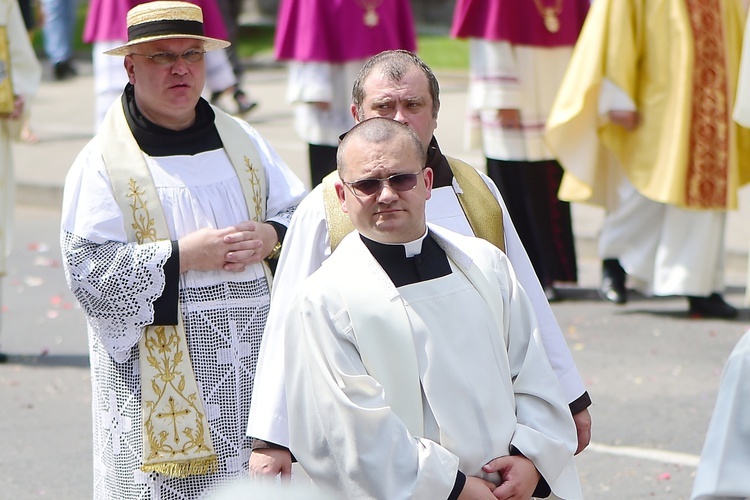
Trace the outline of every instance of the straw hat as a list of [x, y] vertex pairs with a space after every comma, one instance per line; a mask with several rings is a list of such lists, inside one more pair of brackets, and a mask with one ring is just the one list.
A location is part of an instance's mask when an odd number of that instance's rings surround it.
[[134, 6], [127, 15], [128, 43], [105, 52], [105, 54], [122, 56], [130, 54], [133, 45], [165, 39], [188, 38], [204, 41], [204, 50], [208, 51], [229, 47], [230, 42], [204, 36], [203, 17], [201, 8], [193, 4], [179, 1], [154, 1]]

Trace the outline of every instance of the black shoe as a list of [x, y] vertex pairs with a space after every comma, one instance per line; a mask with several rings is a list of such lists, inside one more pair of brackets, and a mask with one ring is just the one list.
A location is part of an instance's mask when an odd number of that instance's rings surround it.
[[54, 76], [56, 80], [63, 80], [77, 76], [77, 71], [70, 60], [60, 61], [54, 65]]
[[627, 291], [625, 287], [626, 274], [624, 270], [617, 259], [605, 259], [602, 263], [602, 274], [601, 283], [598, 292], [602, 299], [618, 304], [625, 304], [627, 301]]
[[709, 318], [732, 319], [738, 316], [738, 310], [726, 302], [721, 295], [716, 292], [707, 297], [699, 297], [689, 296], [689, 315], [694, 318]]
[[258, 103], [257, 101], [251, 101], [243, 91], [238, 89], [234, 92], [233, 96], [238, 108], [238, 112], [241, 114], [247, 113], [257, 107]]
[[6, 363], [8, 360], [8, 355], [5, 354], [0, 352], [0, 364]]

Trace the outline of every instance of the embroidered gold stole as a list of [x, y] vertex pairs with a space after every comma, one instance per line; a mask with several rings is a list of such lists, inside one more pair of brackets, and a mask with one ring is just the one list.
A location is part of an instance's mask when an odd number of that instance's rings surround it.
[[11, 66], [9, 42], [7, 26], [3, 25], [0, 28], [0, 114], [9, 114], [14, 111], [15, 99], [12, 85], [11, 74]]
[[[182, 322], [182, 313], [178, 310], [178, 325], [145, 327], [138, 346], [141, 381], [141, 394], [144, 450], [141, 470], [176, 477], [184, 477], [215, 472], [218, 465], [210, 435], [208, 422], [190, 358], [185, 331]], [[127, 123], [121, 103], [117, 101], [108, 111], [98, 138], [115, 196], [125, 219], [129, 241], [141, 244], [170, 239], [166, 220], [151, 173], [143, 155]], [[264, 169], [257, 151], [239, 123], [221, 111], [214, 109], [216, 117], [215, 123], [227, 154], [237, 173], [252, 220], [261, 221], [265, 219], [266, 182]], [[270, 279], [270, 272], [264, 262], [267, 279]]]
[[[446, 157], [448, 161], [452, 172], [463, 192], [457, 194], [459, 202], [475, 235], [488, 241], [505, 253], [505, 244], [502, 208], [475, 168], [462, 161], [451, 157]], [[339, 174], [335, 171], [323, 178], [323, 197], [331, 249], [332, 253], [344, 237], [354, 229], [347, 214], [343, 212], [334, 185]]]

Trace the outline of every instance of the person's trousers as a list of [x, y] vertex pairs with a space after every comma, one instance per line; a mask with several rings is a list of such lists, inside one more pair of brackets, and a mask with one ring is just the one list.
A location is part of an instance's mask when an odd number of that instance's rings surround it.
[[313, 188], [322, 181], [324, 177], [333, 171], [337, 168], [336, 162], [337, 146], [319, 145], [309, 144], [309, 156], [311, 183]]
[[665, 296], [706, 296], [724, 289], [724, 262], [725, 244], [724, 235], [726, 212], [689, 210], [651, 200], [642, 195], [623, 176], [616, 188], [616, 201], [605, 216], [599, 241], [599, 254], [602, 259], [614, 258], [619, 260], [635, 288], [648, 295]]
[[54, 64], [68, 60], [73, 57], [73, 42], [76, 19], [77, 0], [42, 0], [42, 5], [44, 14], [43, 35], [45, 52], [51, 63]]

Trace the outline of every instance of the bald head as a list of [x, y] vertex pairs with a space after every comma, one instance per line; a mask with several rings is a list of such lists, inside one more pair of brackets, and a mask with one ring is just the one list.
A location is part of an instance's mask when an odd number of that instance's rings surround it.
[[340, 180], [335, 183], [335, 188], [343, 210], [347, 214], [354, 227], [363, 235], [372, 240], [384, 243], [402, 243], [416, 240], [426, 232], [425, 203], [430, 198], [432, 185], [432, 170], [425, 166], [425, 152], [419, 137], [409, 126], [388, 118], [376, 117], [361, 122], [346, 134], [338, 149], [337, 161]]
[[344, 178], [344, 172], [346, 168], [347, 149], [351, 147], [364, 147], [369, 144], [398, 143], [397, 138], [404, 138], [408, 147], [408, 152], [414, 155], [418, 160], [420, 165], [425, 165], [426, 155], [421, 140], [412, 129], [402, 123], [386, 118], [375, 117], [364, 121], [356, 125], [345, 135], [338, 148], [337, 155], [337, 167], [340, 178]]

